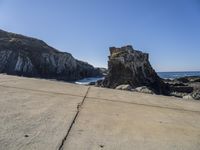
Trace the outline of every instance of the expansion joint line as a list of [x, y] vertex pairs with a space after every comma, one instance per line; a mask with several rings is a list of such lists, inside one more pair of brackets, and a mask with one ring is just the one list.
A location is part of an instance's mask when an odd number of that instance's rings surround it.
[[68, 137], [71, 130], [74, 124], [75, 123], [78, 116], [80, 112], [81, 108], [82, 107], [87, 96], [89, 92], [90, 88], [89, 86], [84, 97], [83, 96], [83, 101], [82, 99], [81, 103], [79, 103], [77, 107], [77, 111], [73, 119], [72, 123], [71, 123], [66, 135], [65, 136], [62, 141], [60, 146], [59, 146], [58, 150], [63, 150], [63, 148], [64, 144], [67, 139], [67, 137]]

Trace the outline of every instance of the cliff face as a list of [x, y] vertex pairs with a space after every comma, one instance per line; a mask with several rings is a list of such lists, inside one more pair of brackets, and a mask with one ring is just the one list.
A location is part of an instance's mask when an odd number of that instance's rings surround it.
[[142, 86], [146, 86], [153, 90], [155, 93], [159, 94], [163, 94], [167, 95], [169, 90], [167, 85], [162, 81], [154, 70], [151, 66], [149, 61], [148, 54], [133, 49], [132, 46], [127, 46], [119, 48], [111, 47], [110, 50], [110, 54], [108, 64], [108, 74], [103, 82], [101, 83], [103, 87], [115, 88], [120, 85], [124, 84], [128, 84], [132, 86], [134, 88]]
[[51, 78], [61, 80], [69, 81], [76, 80], [87, 77], [97, 76], [101, 76], [100, 70], [95, 68], [87, 63], [77, 60], [70, 54], [65, 52], [61, 52], [49, 46], [44, 42], [40, 40], [32, 38], [17, 34], [6, 32], [0, 29], [0, 73], [8, 73], [6, 74], [25, 76], [32, 77]]

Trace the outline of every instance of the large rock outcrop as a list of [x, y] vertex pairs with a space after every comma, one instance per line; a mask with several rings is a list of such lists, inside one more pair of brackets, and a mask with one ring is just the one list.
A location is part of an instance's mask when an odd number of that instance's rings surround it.
[[16, 75], [32, 77], [51, 78], [61, 80], [69, 81], [81, 79], [87, 77], [97, 76], [101, 75], [100, 70], [95, 68], [87, 63], [77, 60], [70, 54], [65, 52], [61, 52], [49, 46], [44, 42], [40, 40], [33, 38], [27, 37], [22, 35], [11, 33], [1, 30], [0, 31], [0, 73], [6, 73], [12, 75]]
[[110, 88], [115, 88], [120, 85], [124, 84], [128, 84], [132, 86], [134, 88], [144, 86], [146, 86], [152, 90], [157, 94], [161, 94], [168, 95], [169, 89], [168, 85], [163, 82], [151, 66], [149, 60], [148, 61], [149, 57], [148, 54], [133, 49], [132, 46], [126, 46], [124, 47], [119, 48], [111, 47], [110, 50], [110, 54], [108, 64], [108, 74], [105, 78], [100, 84], [102, 86]]

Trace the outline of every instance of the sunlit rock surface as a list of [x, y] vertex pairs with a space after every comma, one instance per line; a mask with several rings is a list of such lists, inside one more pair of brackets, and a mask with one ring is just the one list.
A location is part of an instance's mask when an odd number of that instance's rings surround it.
[[146, 86], [151, 89], [156, 93], [159, 94], [163, 94], [167, 95], [169, 91], [167, 84], [164, 83], [160, 78], [152, 67], [149, 61], [149, 55], [140, 51], [136, 50], [133, 49], [132, 46], [126, 46], [124, 47], [119, 48], [111, 47], [110, 50], [110, 54], [108, 64], [108, 74], [103, 82], [100, 83], [101, 86], [112, 88], [115, 88], [120, 85], [124, 84], [128, 84], [132, 86], [133, 88], [137, 87]]
[[32, 77], [53, 78], [53, 79], [64, 80], [68, 81], [81, 79], [86, 77], [99, 76], [101, 75], [100, 70], [95, 68], [91, 65], [85, 62], [80, 61], [75, 59], [72, 55], [66, 52], [61, 52], [49, 46], [44, 42], [40, 40], [33, 38], [27, 37], [22, 35], [11, 33], [1, 30], [0, 31], [0, 73], [6, 73], [12, 75], [16, 75]]

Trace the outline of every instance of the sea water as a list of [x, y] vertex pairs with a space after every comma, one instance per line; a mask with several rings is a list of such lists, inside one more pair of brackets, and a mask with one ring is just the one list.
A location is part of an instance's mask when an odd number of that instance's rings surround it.
[[78, 84], [87, 85], [93, 82], [97, 82], [98, 80], [102, 80], [105, 78], [103, 77], [88, 77], [90, 78], [85, 78], [77, 81], [74, 83]]
[[192, 71], [188, 72], [189, 71], [185, 72], [157, 72], [157, 73], [161, 78], [166, 79], [173, 79], [182, 77], [193, 76], [200, 76], [200, 71]]

